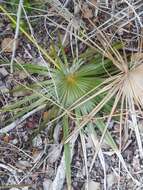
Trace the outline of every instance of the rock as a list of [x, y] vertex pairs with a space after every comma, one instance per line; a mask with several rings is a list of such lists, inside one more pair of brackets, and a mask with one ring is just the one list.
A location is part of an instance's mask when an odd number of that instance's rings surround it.
[[94, 146], [92, 139], [89, 137], [88, 136], [86, 144], [86, 148], [89, 149], [93, 148]]
[[62, 146], [58, 145], [60, 146], [52, 146], [49, 151], [50, 157], [49, 156], [48, 160], [51, 164], [57, 161], [59, 158], [61, 154]]
[[32, 140], [32, 143], [33, 147], [38, 148], [42, 148], [42, 146], [43, 142], [41, 137], [42, 136], [38, 135]]
[[93, 181], [89, 181], [88, 185], [87, 183], [88, 189], [89, 190], [101, 190], [101, 186], [100, 183]]
[[1, 76], [5, 76], [4, 77], [8, 75], [8, 74], [7, 70], [3, 67], [1, 68], [0, 69], [0, 73], [3, 75]]
[[108, 188], [111, 188], [116, 182], [117, 184], [117, 178], [115, 174], [113, 173], [111, 173], [107, 175], [107, 184]]
[[9, 91], [9, 89], [4, 85], [6, 84], [1, 84], [1, 81], [0, 84], [0, 91], [5, 94], [6, 93], [10, 92]]
[[140, 133], [143, 134], [143, 121], [141, 120], [138, 125]]
[[23, 188], [18, 189], [20, 188], [12, 188], [9, 190], [21, 190], [19, 189], [24, 190], [28, 190], [28, 187], [21, 187]]
[[28, 190], [30, 188], [26, 187], [24, 187], [20, 190]]
[[51, 190], [51, 187], [52, 181], [48, 179], [44, 179], [43, 184], [43, 190]]

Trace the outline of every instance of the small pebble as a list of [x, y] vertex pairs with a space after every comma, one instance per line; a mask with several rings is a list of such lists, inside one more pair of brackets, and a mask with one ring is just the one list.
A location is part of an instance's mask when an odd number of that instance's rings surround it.
[[37, 135], [32, 141], [32, 143], [33, 147], [38, 148], [42, 148], [42, 143], [43, 143], [42, 139], [40, 135]]

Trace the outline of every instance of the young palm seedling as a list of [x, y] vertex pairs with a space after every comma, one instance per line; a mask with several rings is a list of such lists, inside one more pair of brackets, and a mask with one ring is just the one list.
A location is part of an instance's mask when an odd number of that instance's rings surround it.
[[[63, 141], [65, 141], [72, 130], [72, 126], [78, 130], [79, 125], [79, 121], [83, 121], [92, 110], [99, 105], [103, 98], [105, 97], [106, 93], [104, 89], [103, 89], [98, 96], [98, 90], [104, 82], [108, 76], [109, 71], [111, 75], [116, 72], [115, 67], [110, 65], [112, 65], [111, 61], [107, 59], [102, 62], [102, 56], [89, 49], [86, 53], [81, 55], [81, 59], [77, 60], [78, 59], [72, 60], [68, 59], [66, 55], [62, 46], [60, 44], [61, 56], [56, 56], [58, 55], [54, 47], [53, 50], [53, 58], [58, 66], [58, 68], [51, 68], [48, 66], [38, 66], [30, 64], [23, 64], [15, 63], [18, 69], [25, 71], [29, 77], [33, 80], [33, 84], [28, 86], [20, 83], [18, 84], [21, 86], [13, 90], [13, 91], [27, 90], [31, 95], [24, 97], [20, 100], [12, 103], [7, 106], [3, 107], [2, 112], [11, 112], [14, 116], [8, 120], [4, 124], [4, 128], [0, 129], [0, 133], [5, 133], [10, 131], [20, 123], [30, 116], [39, 111], [43, 109], [47, 110], [49, 114], [47, 121], [43, 121], [38, 131], [46, 127], [50, 123], [54, 125], [52, 125], [53, 129], [56, 123], [60, 123], [63, 130]], [[69, 159], [70, 151], [68, 144], [65, 144], [65, 154], [67, 173], [67, 180], [70, 187], [70, 164], [71, 160]], [[105, 104], [98, 115], [101, 116], [108, 113], [111, 109], [111, 104], [113, 100], [112, 100], [107, 104]], [[112, 148], [115, 149], [117, 148], [109, 132], [106, 133], [106, 138]], [[35, 79], [29, 74], [38, 74], [48, 79], [40, 82]], [[104, 130], [104, 126], [101, 121], [97, 123], [101, 132]], [[91, 98], [90, 94], [92, 94], [97, 91], [97, 95], [97, 96]], [[89, 127], [91, 122], [93, 120], [89, 120]], [[14, 117], [15, 121], [13, 122]]]

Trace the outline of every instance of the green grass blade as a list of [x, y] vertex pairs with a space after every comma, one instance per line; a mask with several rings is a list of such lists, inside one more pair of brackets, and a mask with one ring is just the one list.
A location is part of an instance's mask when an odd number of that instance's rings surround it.
[[[67, 182], [68, 190], [71, 190], [71, 155], [70, 144], [68, 143], [64, 145], [64, 150], [65, 160], [66, 174], [66, 178]], [[63, 129], [64, 139], [66, 139], [69, 134], [69, 129], [68, 120], [68, 116], [65, 115], [63, 119]]]

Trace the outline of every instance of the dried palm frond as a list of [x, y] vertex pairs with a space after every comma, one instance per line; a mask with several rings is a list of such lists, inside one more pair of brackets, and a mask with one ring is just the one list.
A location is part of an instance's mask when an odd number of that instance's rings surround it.
[[[99, 90], [98, 88], [93, 92], [88, 92], [88, 98], [82, 97], [76, 103], [76, 107], [81, 106], [83, 102], [84, 103], [94, 98], [103, 93], [104, 88], [106, 92], [106, 94], [101, 101], [88, 115], [84, 120], [80, 122], [79, 128], [75, 129], [76, 130], [72, 132], [73, 135], [83, 127], [89, 122], [90, 122], [95, 115], [99, 113], [99, 112], [102, 108], [104, 106], [114, 97], [114, 103], [113, 103], [111, 112], [107, 123], [106, 128], [103, 134], [105, 135], [109, 124], [114, 112], [117, 110], [117, 106], [118, 104], [120, 108], [121, 106], [121, 101], [122, 103], [122, 107], [120, 115], [121, 119], [121, 123], [123, 123], [123, 110], [127, 110], [127, 114], [126, 119], [132, 118], [131, 119], [134, 129], [136, 135], [137, 141], [139, 147], [140, 155], [143, 156], [143, 151], [141, 139], [140, 134], [138, 127], [138, 120], [137, 109], [142, 117], [143, 114], [141, 110], [142, 110], [143, 102], [143, 61], [140, 51], [137, 56], [132, 55], [124, 58], [124, 54], [123, 54], [116, 49], [111, 46], [109, 42], [111, 41], [106, 37], [106, 35], [100, 31], [99, 32], [99, 42], [98, 46], [102, 47], [104, 52], [104, 56], [111, 60], [113, 65], [117, 68], [118, 72], [119, 73], [112, 76], [111, 76], [101, 84]], [[72, 136], [72, 135], [65, 141], [67, 142]], [[141, 45], [141, 41], [140, 40], [139, 45]]]

